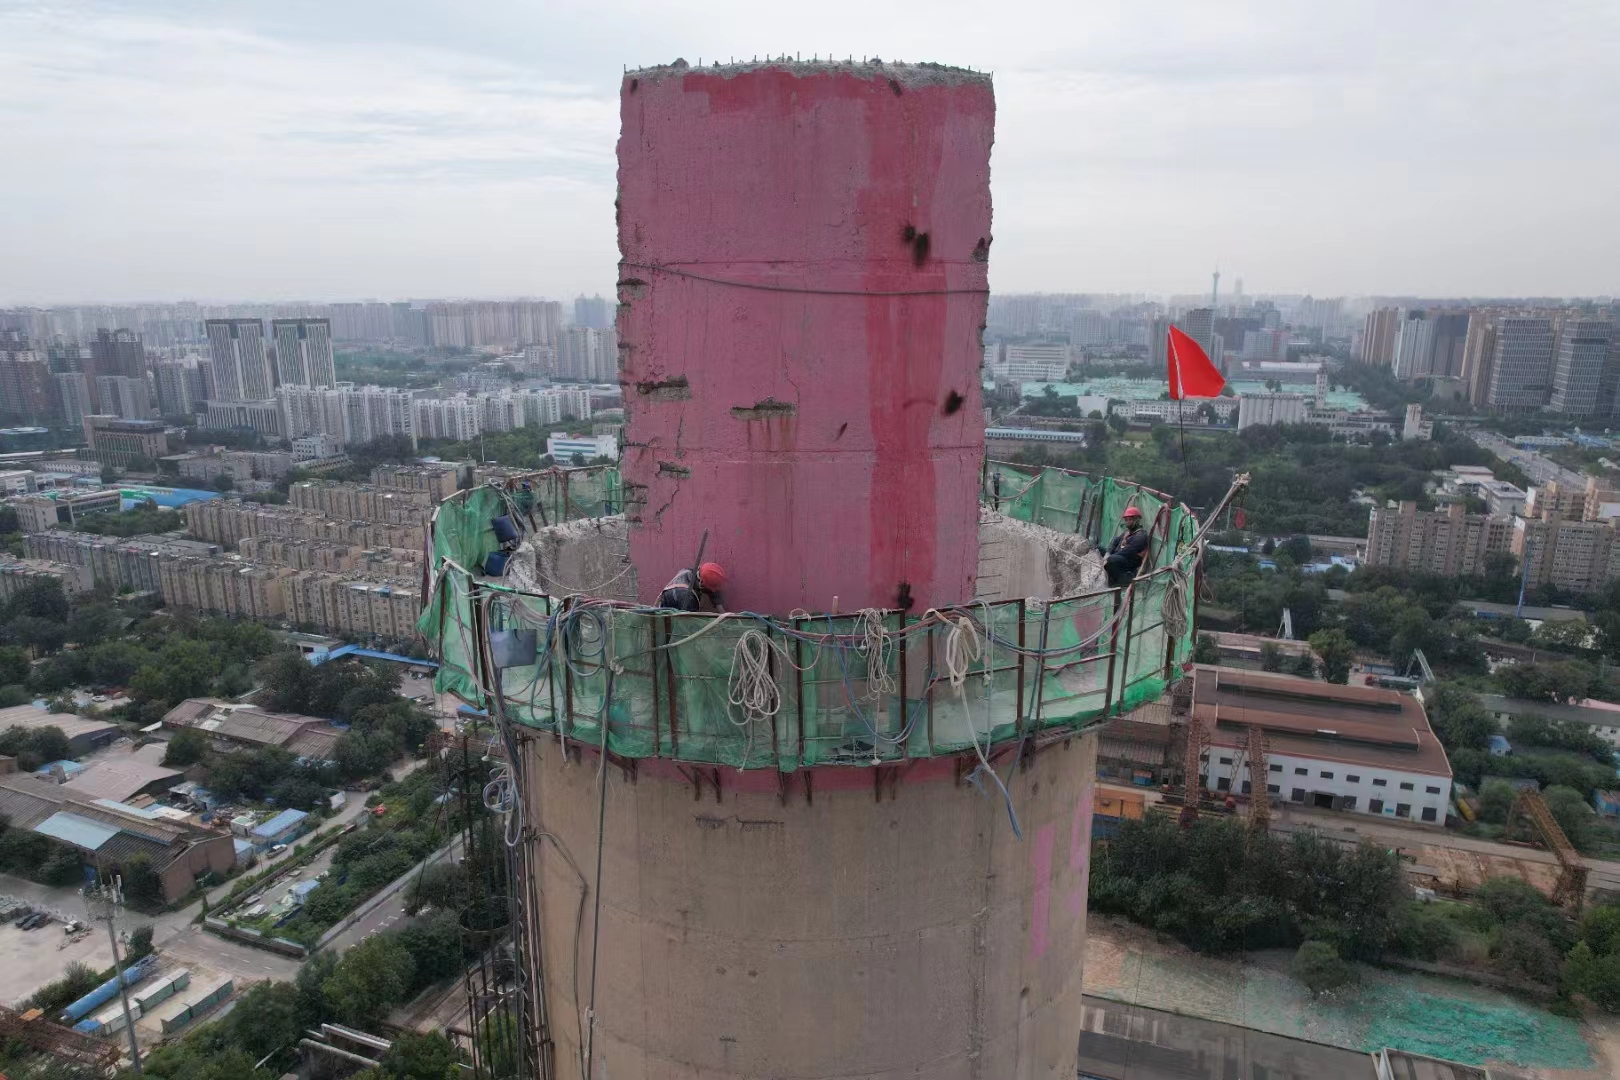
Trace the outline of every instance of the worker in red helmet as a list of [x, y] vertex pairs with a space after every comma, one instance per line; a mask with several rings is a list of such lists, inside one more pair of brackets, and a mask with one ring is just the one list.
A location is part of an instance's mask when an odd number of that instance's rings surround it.
[[1128, 583], [1135, 577], [1145, 558], [1149, 544], [1149, 536], [1142, 526], [1142, 512], [1135, 506], [1128, 506], [1121, 517], [1124, 531], [1114, 537], [1107, 548], [1104, 560], [1104, 567], [1109, 587], [1120, 587]]
[[687, 612], [709, 611], [724, 612], [722, 593], [726, 578], [724, 568], [716, 562], [704, 562], [695, 569], [688, 567], [678, 572], [661, 593], [657, 606]]

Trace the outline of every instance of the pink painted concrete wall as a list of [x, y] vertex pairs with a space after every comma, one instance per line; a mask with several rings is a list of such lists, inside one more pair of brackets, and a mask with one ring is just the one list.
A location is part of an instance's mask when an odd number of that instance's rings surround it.
[[912, 605], [913, 610], [972, 600], [977, 560], [977, 495], [983, 438], [980, 374], [991, 211], [988, 175], [995, 106], [989, 77], [967, 71], [904, 65], [789, 64], [698, 69], [677, 66], [630, 73], [622, 84], [619, 192], [621, 377], [628, 415], [624, 476], [641, 600], [652, 601], [672, 574], [692, 561], [704, 529], [710, 530], [706, 556], [727, 566], [729, 607], [785, 615], [790, 611]]

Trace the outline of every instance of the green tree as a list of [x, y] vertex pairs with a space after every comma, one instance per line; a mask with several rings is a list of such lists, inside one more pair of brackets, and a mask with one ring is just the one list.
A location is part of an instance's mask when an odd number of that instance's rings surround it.
[[1315, 658], [1308, 652], [1301, 652], [1292, 658], [1288, 664], [1288, 670], [1290, 674], [1306, 678], [1314, 678], [1317, 674]]
[[1513, 976], [1527, 978], [1546, 985], [1558, 985], [1562, 971], [1562, 959], [1557, 949], [1540, 928], [1532, 923], [1516, 923], [1502, 927], [1495, 952], [1496, 961]]
[[1192, 655], [1192, 662], [1200, 664], [1220, 664], [1221, 657], [1219, 649], [1214, 638], [1208, 634], [1199, 634], [1196, 639]]
[[131, 904], [139, 908], [154, 909], [162, 906], [164, 899], [161, 879], [152, 866], [150, 857], [141, 852], [125, 860], [121, 868], [124, 894]]
[[1591, 845], [1596, 824], [1595, 812], [1578, 790], [1562, 786], [1552, 786], [1543, 791], [1543, 798], [1556, 821], [1572, 844], [1578, 849], [1584, 850]]
[[1350, 982], [1353, 977], [1353, 970], [1341, 958], [1333, 945], [1324, 941], [1308, 940], [1301, 944], [1291, 964], [1291, 973], [1308, 987], [1313, 997], [1340, 987]]
[[1620, 904], [1595, 904], [1582, 915], [1579, 932], [1582, 940], [1588, 943], [1598, 955], [1620, 952]]
[[448, 910], [439, 910], [428, 917], [409, 924], [399, 934], [399, 941], [416, 963], [415, 976], [418, 984], [425, 986], [460, 973], [463, 967], [462, 934], [455, 914]]
[[137, 927], [131, 933], [125, 960], [132, 962], [150, 954], [153, 949], [153, 927], [149, 924]]
[[1565, 962], [1563, 973], [1563, 986], [1567, 992], [1582, 995], [1608, 1012], [1620, 1012], [1620, 953], [1597, 954], [1586, 941], [1582, 941], [1571, 950]]
[[1308, 640], [1313, 651], [1321, 658], [1323, 679], [1329, 683], [1347, 684], [1354, 655], [1354, 645], [1342, 630], [1328, 629], [1313, 633]]
[[1284, 660], [1282, 651], [1276, 644], [1270, 641], [1266, 641], [1261, 644], [1260, 653], [1260, 661], [1262, 670], [1269, 672], [1281, 672]]
[[380, 1070], [390, 1080], [450, 1080], [459, 1075], [459, 1055], [454, 1045], [439, 1032], [420, 1034], [412, 1032], [397, 1036], [381, 1063]]
[[193, 728], [181, 728], [168, 741], [163, 761], [164, 766], [181, 769], [206, 759], [210, 749], [210, 740], [203, 731]]
[[1479, 816], [1481, 820], [1495, 824], [1504, 824], [1516, 796], [1514, 787], [1505, 780], [1493, 778], [1482, 785], [1479, 794]]
[[20, 648], [13, 646], [0, 647], [0, 685], [20, 684], [26, 681], [30, 675], [31, 665], [26, 653]]
[[305, 1029], [320, 1023], [320, 1014], [309, 1010], [308, 1003], [291, 982], [259, 982], [250, 988], [227, 1019], [229, 1027], [229, 1042], [244, 1049], [257, 1061], [277, 1051], [294, 1051]]
[[391, 1007], [404, 1001], [411, 988], [414, 974], [414, 963], [409, 952], [391, 936], [369, 937], [346, 952], [322, 987], [328, 1006], [340, 1022], [365, 1029], [375, 1028]]

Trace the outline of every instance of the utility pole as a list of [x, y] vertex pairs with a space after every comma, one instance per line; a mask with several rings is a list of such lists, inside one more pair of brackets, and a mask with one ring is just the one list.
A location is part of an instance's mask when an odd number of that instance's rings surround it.
[[116, 929], [116, 920], [122, 908], [121, 878], [115, 876], [110, 883], [86, 890], [85, 897], [89, 915], [92, 919], [106, 920], [114, 963], [115, 977], [122, 1004], [128, 1039], [133, 1061], [134, 1073], [142, 1075], [141, 1059], [120, 958]]

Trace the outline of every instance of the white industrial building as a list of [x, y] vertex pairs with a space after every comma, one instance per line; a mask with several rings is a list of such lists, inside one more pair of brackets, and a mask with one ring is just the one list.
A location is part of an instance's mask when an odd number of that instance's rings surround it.
[[1194, 671], [1191, 717], [1209, 738], [1203, 783], [1210, 790], [1251, 795], [1249, 764], [1250, 728], [1259, 728], [1264, 738], [1268, 796], [1275, 801], [1443, 825], [1451, 799], [1452, 769], [1417, 697], [1391, 690], [1330, 684], [1304, 678], [1200, 665]]

